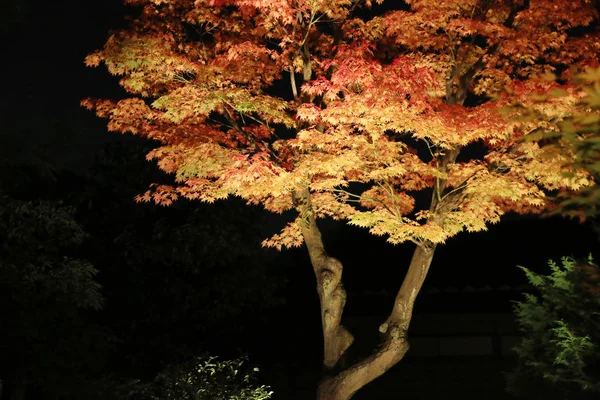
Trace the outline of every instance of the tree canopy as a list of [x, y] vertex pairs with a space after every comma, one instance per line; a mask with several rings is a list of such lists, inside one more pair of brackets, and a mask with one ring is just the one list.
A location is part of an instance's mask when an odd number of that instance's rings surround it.
[[[582, 171], [567, 179], [560, 172], [564, 155], [550, 154], [536, 142], [523, 143], [518, 140], [542, 122], [518, 123], [504, 119], [494, 110], [516, 98], [531, 104], [530, 93], [559, 89], [560, 83], [531, 78], [554, 71], [567, 77], [583, 65], [595, 64], [599, 43], [590, 25], [598, 16], [590, 1], [406, 1], [400, 10], [389, 10], [375, 16], [359, 7], [372, 5], [370, 1], [230, 1], [128, 0], [129, 4], [144, 7], [129, 29], [112, 33], [103, 49], [88, 56], [85, 62], [92, 67], [104, 62], [112, 74], [123, 76], [119, 82], [131, 96], [119, 101], [85, 99], [83, 104], [109, 120], [109, 130], [138, 134], [158, 140], [164, 145], [148, 154], [166, 171], [176, 174], [180, 185], [154, 187], [138, 199], [169, 204], [180, 196], [209, 202], [235, 195], [279, 213], [294, 208], [291, 193], [299, 187], [310, 188], [316, 216], [348, 220], [351, 224], [367, 227], [375, 235], [386, 235], [390, 242], [441, 242], [463, 230], [478, 231], [507, 211], [534, 212], [542, 210], [546, 189], [578, 189], [591, 183]], [[543, 105], [539, 112], [559, 118], [567, 114], [580, 94], [570, 85], [561, 86], [569, 95]], [[302, 243], [298, 218], [265, 244], [269, 246], [296, 246]], [[436, 208], [415, 206], [416, 192], [441, 186], [451, 189], [437, 195]], [[455, 161], [461, 149], [476, 144], [485, 147], [485, 157]], [[512, 92], [491, 101], [484, 97], [507, 86]], [[466, 101], [471, 94], [487, 101]]]

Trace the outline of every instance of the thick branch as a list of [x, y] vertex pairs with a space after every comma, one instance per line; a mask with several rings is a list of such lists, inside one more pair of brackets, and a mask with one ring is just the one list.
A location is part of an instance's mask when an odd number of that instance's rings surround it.
[[459, 79], [457, 91], [454, 97], [455, 104], [463, 104], [465, 100], [468, 93], [468, 89], [473, 79], [473, 77], [485, 67], [484, 57], [489, 54], [492, 54], [498, 50], [498, 46], [492, 46], [482, 55], [479, 58]]
[[319, 389], [318, 399], [327, 399], [346, 400], [351, 398], [354, 393], [383, 374], [401, 360], [405, 355], [409, 348], [407, 337], [407, 332], [412, 316], [412, 312], [416, 298], [423, 284], [432, 261], [435, 247], [432, 243], [425, 246], [417, 246], [409, 267], [408, 271], [396, 298], [393, 309], [388, 319], [380, 327], [380, 332], [385, 336], [382, 344], [373, 354], [333, 377], [324, 379]]
[[390, 335], [379, 349], [365, 359], [357, 363], [350, 368], [343, 371], [334, 377], [324, 379], [319, 387], [317, 400], [327, 400], [331, 399], [342, 400], [348, 400], [361, 388], [383, 374], [402, 359], [408, 350], [409, 345], [405, 337], [398, 335], [394, 336]]
[[[435, 243], [425, 241], [416, 247], [409, 268], [395, 299], [393, 308], [389, 316], [379, 329], [384, 336], [384, 341], [381, 347], [366, 359], [352, 366], [334, 377], [324, 380], [319, 390], [320, 399], [334, 398], [342, 400], [349, 399], [358, 390], [384, 373], [402, 359], [410, 347], [407, 338], [408, 329], [412, 319], [414, 304], [429, 271], [436, 247]], [[453, 200], [453, 196], [441, 197], [446, 188], [446, 180], [440, 180], [437, 186], [440, 196], [433, 196], [431, 210], [435, 211], [440, 206]], [[440, 172], [446, 173], [450, 164], [454, 163], [460, 151], [460, 147], [445, 152], [438, 165]], [[439, 215], [434, 215], [434, 222], [443, 224], [444, 211], [440, 210]], [[330, 396], [335, 393], [335, 397]]]
[[303, 81], [306, 82], [310, 81], [312, 74], [312, 64], [311, 62], [309, 48], [307, 43], [304, 43], [303, 47], [302, 47], [303, 69]]
[[[487, 49], [484, 54], [482, 54], [476, 62], [472, 64], [466, 72], [460, 76], [456, 91], [454, 91], [454, 81], [457, 75], [458, 64], [456, 58], [455, 60], [452, 71], [446, 83], [446, 102], [449, 104], [463, 104], [468, 92], [468, 89], [475, 75], [481, 71], [485, 66], [484, 58], [488, 55], [498, 52], [500, 48], [500, 44], [495, 44]], [[508, 16], [503, 25], [509, 28], [514, 28], [515, 20], [517, 14], [525, 9], [529, 8], [529, 0], [524, 0], [521, 5], [519, 2], [515, 1], [512, 6]]]
[[[457, 72], [459, 68], [458, 61], [454, 56], [454, 64], [446, 82], [446, 102], [449, 104], [463, 104], [468, 92], [468, 89], [475, 75], [482, 70], [485, 66], [484, 58], [488, 55], [496, 53], [500, 49], [500, 45], [497, 44], [488, 48], [479, 58], [476, 62], [472, 64], [466, 72], [460, 76], [458, 84], [455, 91], [454, 82], [457, 76]], [[508, 16], [503, 25], [509, 28], [514, 28], [515, 19], [517, 14], [525, 9], [529, 8], [529, 0], [525, 0], [521, 3], [515, 0]], [[485, 4], [482, 8], [481, 15], [485, 15], [485, 10], [490, 4]], [[457, 48], [451, 53], [457, 54]], [[471, 43], [473, 46], [474, 39]]]
[[415, 301], [425, 279], [432, 261], [436, 245], [427, 241], [424, 245], [417, 246], [413, 255], [409, 268], [395, 300], [393, 309], [389, 317], [380, 327], [380, 332], [389, 335], [390, 330], [396, 328], [400, 329], [402, 335], [405, 336], [409, 326]]
[[[324, 379], [319, 389], [319, 399], [326, 399], [347, 400], [357, 391], [380, 376], [402, 359], [409, 348], [407, 333], [412, 317], [415, 302], [425, 280], [432, 261], [436, 245], [428, 241], [422, 241], [416, 248], [406, 275], [396, 297], [392, 310], [388, 318], [379, 328], [384, 337], [382, 346], [368, 357], [345, 370], [335, 376]], [[444, 209], [440, 209], [438, 214], [438, 207], [455, 200], [453, 195], [442, 197], [446, 189], [447, 181], [440, 179], [436, 186], [438, 196], [433, 197], [431, 207], [434, 222], [443, 224]], [[454, 163], [461, 149], [457, 147], [446, 152], [439, 160], [438, 167], [440, 172], [447, 173], [449, 164]]]
[[341, 262], [335, 258], [328, 255], [325, 250], [320, 231], [316, 223], [313, 211], [308, 188], [298, 188], [293, 194], [294, 205], [303, 219], [302, 226], [302, 234], [307, 247], [317, 282], [317, 290], [320, 298], [322, 327], [324, 339], [324, 355], [323, 364], [326, 369], [331, 370], [335, 367], [341, 357], [350, 346], [354, 339], [350, 333], [341, 323], [342, 315], [346, 300], [346, 292], [341, 280], [343, 269]]

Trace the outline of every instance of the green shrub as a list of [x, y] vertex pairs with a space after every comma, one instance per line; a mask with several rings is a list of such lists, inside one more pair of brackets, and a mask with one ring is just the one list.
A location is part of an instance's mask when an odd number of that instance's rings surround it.
[[265, 400], [270, 399], [273, 393], [268, 386], [262, 385], [258, 386], [255, 382], [255, 375], [259, 368], [249, 366], [247, 357], [241, 357], [237, 359], [220, 361], [217, 357], [199, 357], [187, 363], [169, 366], [150, 383], [133, 382], [121, 388], [121, 398], [129, 400], [255, 400]]
[[512, 394], [534, 398], [582, 398], [588, 394], [600, 392], [600, 376], [598, 368], [600, 353], [597, 347], [600, 342], [600, 271], [590, 255], [587, 261], [579, 262], [572, 258], [564, 257], [561, 265], [550, 260], [549, 265], [552, 272], [548, 275], [537, 274], [526, 268], [520, 266], [537, 293], [525, 295], [525, 301], [515, 302], [514, 312], [524, 336], [520, 344], [515, 347], [517, 355], [517, 366], [508, 376], [508, 389]]

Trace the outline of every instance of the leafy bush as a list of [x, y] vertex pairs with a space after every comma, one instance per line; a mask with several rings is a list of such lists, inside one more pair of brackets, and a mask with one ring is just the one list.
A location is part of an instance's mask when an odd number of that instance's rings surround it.
[[598, 368], [600, 353], [597, 347], [600, 342], [600, 271], [590, 255], [587, 261], [579, 262], [573, 258], [563, 257], [561, 266], [550, 260], [551, 275], [537, 274], [526, 268], [522, 267], [530, 283], [535, 287], [537, 294], [525, 294], [525, 301], [516, 302], [514, 311], [524, 337], [520, 344], [515, 348], [518, 356], [518, 364], [514, 371], [508, 374], [508, 389], [511, 393], [532, 398], [582, 398], [587, 394], [600, 392], [600, 374]]
[[217, 357], [198, 357], [190, 362], [169, 366], [155, 378], [153, 382], [147, 383], [133, 382], [121, 388], [122, 393], [121, 398], [132, 400], [266, 400], [271, 398], [273, 392], [265, 385], [255, 386], [255, 374], [259, 368], [249, 366], [247, 357], [241, 357], [236, 359], [220, 361]]
[[17, 398], [21, 392], [35, 393], [45, 399], [69, 399], [70, 394], [80, 390], [83, 371], [93, 371], [101, 364], [111, 339], [109, 333], [90, 320], [90, 316], [102, 308], [104, 302], [100, 285], [96, 280], [97, 270], [81, 253], [80, 247], [87, 235], [74, 217], [75, 210], [60, 203], [46, 200], [24, 201], [0, 194], [0, 375], [12, 390], [7, 396]]

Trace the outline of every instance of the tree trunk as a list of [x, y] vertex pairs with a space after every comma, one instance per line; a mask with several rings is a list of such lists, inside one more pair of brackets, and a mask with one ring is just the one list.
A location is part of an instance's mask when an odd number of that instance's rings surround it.
[[404, 357], [409, 347], [407, 335], [415, 300], [426, 276], [434, 254], [435, 245], [428, 243], [417, 247], [414, 253], [406, 276], [396, 298], [391, 314], [379, 330], [384, 336], [383, 344], [369, 357], [336, 374], [333, 369], [338, 367], [339, 360], [353, 342], [353, 337], [341, 323], [341, 319], [346, 298], [346, 294], [341, 280], [343, 267], [340, 261], [326, 253], [312, 210], [308, 188], [294, 191], [294, 203], [304, 221], [302, 231], [316, 277], [321, 309], [321, 316], [324, 341], [324, 353], [323, 362], [325, 375], [318, 389], [317, 400], [349, 400], [355, 392], [384, 373]]
[[409, 343], [407, 337], [407, 332], [412, 316], [413, 307], [418, 293], [421, 288], [430, 266], [434, 255], [435, 245], [431, 244], [427, 246], [417, 246], [414, 253], [406, 276], [395, 300], [391, 314], [379, 329], [384, 336], [383, 342], [377, 350], [368, 357], [334, 376], [324, 378], [319, 386], [317, 400], [348, 400], [361, 388], [383, 374], [401, 360], [409, 349]]
[[341, 357], [350, 346], [354, 339], [350, 332], [340, 323], [346, 299], [346, 292], [341, 280], [343, 267], [340, 261], [326, 253], [322, 240], [321, 234], [317, 226], [313, 213], [308, 189], [300, 189], [293, 193], [294, 203], [304, 221], [302, 225], [302, 231], [316, 278], [317, 284], [317, 291], [320, 299], [322, 328], [324, 340], [324, 351], [323, 364], [326, 370], [332, 370], [336, 365]]

